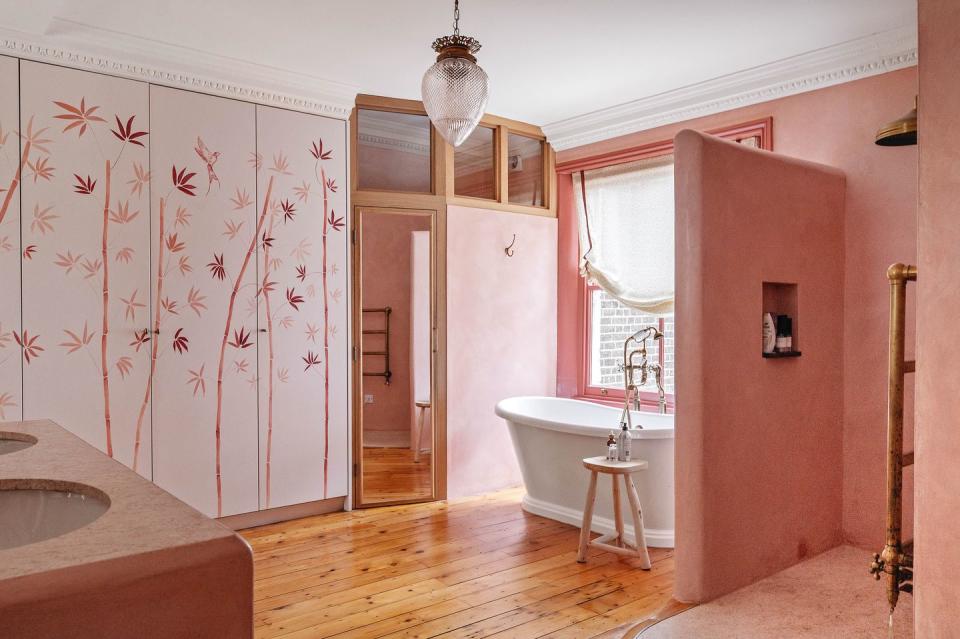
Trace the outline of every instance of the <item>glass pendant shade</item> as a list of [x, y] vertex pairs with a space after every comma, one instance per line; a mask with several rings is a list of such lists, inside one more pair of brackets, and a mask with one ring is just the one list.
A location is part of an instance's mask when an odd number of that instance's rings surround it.
[[424, 75], [421, 86], [423, 105], [430, 119], [444, 139], [455, 147], [463, 143], [476, 128], [485, 111], [488, 98], [488, 77], [482, 68], [473, 61], [464, 57], [442, 57], [429, 68]]

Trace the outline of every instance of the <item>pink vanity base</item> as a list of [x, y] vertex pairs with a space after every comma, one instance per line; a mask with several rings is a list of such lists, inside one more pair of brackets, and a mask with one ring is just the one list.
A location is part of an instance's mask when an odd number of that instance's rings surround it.
[[252, 636], [252, 563], [237, 540], [225, 538], [205, 543], [62, 570], [0, 586], [0, 613], [4, 639], [102, 639], [106, 637], [135, 637], [139, 639], [216, 638], [237, 639]]
[[3, 423], [2, 430], [30, 434], [39, 442], [24, 450], [4, 455], [0, 464], [0, 484], [11, 480], [42, 488], [52, 480], [86, 485], [107, 496], [111, 505], [99, 518], [76, 530], [43, 541], [0, 550], [0, 636], [4, 639], [83, 639], [125, 638], [148, 639], [240, 639], [253, 637], [253, 570], [251, 549], [245, 541], [223, 525], [211, 520], [52, 422], [42, 421]]

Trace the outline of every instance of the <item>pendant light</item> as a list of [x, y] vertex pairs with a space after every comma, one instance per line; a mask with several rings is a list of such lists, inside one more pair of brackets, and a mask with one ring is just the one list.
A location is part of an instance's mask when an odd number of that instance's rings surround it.
[[474, 55], [482, 46], [475, 38], [459, 35], [459, 0], [455, 0], [453, 34], [437, 38], [431, 46], [438, 53], [436, 62], [427, 70], [422, 79], [421, 90], [424, 107], [432, 123], [445, 140], [455, 147], [464, 142], [477, 126], [485, 111], [488, 98], [488, 76], [476, 62]]
[[876, 144], [882, 146], [905, 146], [917, 144], [917, 108], [918, 104], [916, 100], [913, 110], [898, 119], [886, 124], [878, 130], [875, 139]]

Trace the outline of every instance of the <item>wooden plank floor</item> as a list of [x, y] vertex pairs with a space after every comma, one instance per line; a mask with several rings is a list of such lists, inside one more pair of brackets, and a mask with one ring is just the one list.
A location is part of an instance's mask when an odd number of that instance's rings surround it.
[[430, 452], [421, 452], [419, 463], [414, 461], [414, 452], [408, 448], [365, 448], [363, 450], [363, 494], [365, 503], [388, 502], [429, 498], [432, 492], [432, 464]]
[[520, 506], [521, 490], [510, 490], [454, 501], [378, 508], [306, 518], [242, 531], [255, 553], [255, 621], [257, 638], [454, 638], [619, 638], [631, 626], [652, 614], [669, 600], [673, 581], [673, 559], [671, 550], [651, 549], [652, 571], [640, 571], [637, 561], [594, 550], [586, 564], [576, 563], [577, 528], [525, 513]]

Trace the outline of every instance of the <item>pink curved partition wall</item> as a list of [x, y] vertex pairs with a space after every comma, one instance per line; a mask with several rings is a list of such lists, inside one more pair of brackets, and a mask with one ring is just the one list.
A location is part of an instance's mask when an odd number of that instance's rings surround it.
[[956, 282], [960, 273], [960, 150], [960, 84], [956, 82], [957, 34], [960, 29], [960, 5], [954, 0], [921, 0], [919, 4], [920, 84], [919, 133], [920, 169], [919, 248], [917, 315], [916, 516], [915, 636], [936, 639], [958, 636], [957, 603], [960, 599], [960, 546], [957, 541], [960, 500], [960, 384], [960, 344], [952, 335], [960, 307], [960, 288]]
[[[687, 129], [676, 136], [677, 428], [676, 597], [684, 601], [705, 602], [772, 574], [842, 542], [843, 392], [842, 370], [845, 176], [836, 169], [740, 145]], [[762, 282], [796, 283], [798, 295], [797, 328], [803, 339], [801, 357], [773, 360], [761, 357]]]

